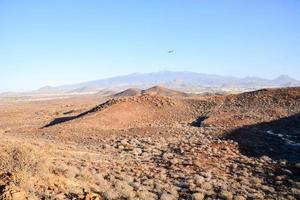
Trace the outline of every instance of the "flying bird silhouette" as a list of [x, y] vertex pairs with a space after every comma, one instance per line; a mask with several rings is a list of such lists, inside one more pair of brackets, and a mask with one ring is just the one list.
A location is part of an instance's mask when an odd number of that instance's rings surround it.
[[174, 50], [169, 50], [168, 53], [174, 53]]

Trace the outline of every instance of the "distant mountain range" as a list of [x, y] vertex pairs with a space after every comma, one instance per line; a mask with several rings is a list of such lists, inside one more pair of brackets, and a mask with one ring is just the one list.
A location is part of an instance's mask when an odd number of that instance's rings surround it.
[[256, 77], [251, 77], [239, 78], [231, 76], [224, 76], [190, 72], [181, 72], [161, 71], [163, 72], [143, 73], [138, 73], [97, 80], [75, 84], [52, 87], [51, 86], [47, 86], [33, 92], [36, 93], [82, 93], [102, 90], [105, 89], [118, 91], [129, 88], [138, 88], [143, 89], [157, 85], [173, 89], [179, 89], [183, 91], [188, 91], [206, 88], [231, 89], [244, 89], [248, 90], [269, 87], [287, 87], [300, 86], [300, 81], [286, 75], [282, 75], [272, 80]]
[[67, 85], [56, 87], [57, 89], [70, 90], [77, 90], [84, 89], [88, 90], [92, 89], [104, 89], [127, 88], [132, 87], [143, 88], [150, 87], [154, 85], [158, 85], [167, 87], [172, 88], [181, 88], [181, 89], [193, 87], [218, 87], [222, 88], [227, 87], [253, 88], [268, 87], [279, 87], [300, 86], [300, 81], [297, 80], [286, 75], [282, 75], [273, 80], [265, 79], [257, 77], [253, 77], [239, 78], [231, 76], [225, 76], [205, 74], [201, 73], [189, 72], [181, 72], [161, 71], [163, 72], [143, 73], [144, 74], [139, 73], [103, 79], [96, 80], [77, 84]]

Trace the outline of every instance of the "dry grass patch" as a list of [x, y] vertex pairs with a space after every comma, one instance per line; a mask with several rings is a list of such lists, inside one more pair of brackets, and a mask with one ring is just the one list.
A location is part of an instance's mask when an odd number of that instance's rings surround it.
[[18, 143], [11, 144], [7, 144], [1, 147], [0, 148], [0, 170], [1, 174], [11, 174], [11, 180], [15, 185], [20, 187], [25, 186], [32, 182], [35, 177], [40, 177], [47, 172], [48, 168], [48, 161], [47, 154], [43, 150], [39, 150], [35, 147], [31, 145], [26, 145]]
[[[93, 191], [98, 191], [100, 187], [96, 184], [99, 182], [103, 183], [104, 179], [100, 176], [103, 180], [98, 182], [99, 177], [92, 173], [87, 168], [79, 169], [72, 165], [67, 165], [64, 160], [60, 160], [55, 154], [57, 151], [50, 149], [45, 150], [46, 147], [40, 148], [38, 146], [14, 142], [0, 146], [0, 186], [4, 187], [4, 191], [0, 191], [0, 199], [14, 199], [14, 193], [20, 194], [24, 197], [31, 199], [46, 199], [54, 197], [58, 195], [64, 196], [70, 193], [78, 194], [82, 194], [83, 191], [90, 191], [93, 187]], [[2, 177], [6, 177], [7, 181], [2, 181]], [[69, 154], [68, 158], [72, 158]], [[105, 185], [106, 189], [109, 185]]]

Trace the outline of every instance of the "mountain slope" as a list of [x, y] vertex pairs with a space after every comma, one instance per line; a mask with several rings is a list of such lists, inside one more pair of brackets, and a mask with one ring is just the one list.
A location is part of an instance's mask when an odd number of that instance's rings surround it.
[[150, 87], [154, 85], [159, 85], [164, 87], [175, 88], [204, 87], [229, 87], [256, 88], [269, 87], [292, 86], [300, 86], [300, 81], [294, 79], [285, 75], [280, 76], [273, 80], [265, 79], [257, 77], [252, 77], [240, 78], [229, 76], [225, 76], [205, 74], [201, 73], [189, 72], [176, 72], [164, 71], [162, 72], [147, 73], [141, 74], [137, 73], [123, 76], [119, 76], [115, 77], [87, 82], [72, 85], [68, 85], [57, 87], [60, 88], [64, 88], [65, 89], [86, 87], [105, 88], [126, 88], [134, 87], [143, 88]]
[[97, 80], [75, 84], [58, 86], [56, 87], [47, 86], [35, 91], [23, 93], [18, 93], [13, 95], [26, 95], [47, 94], [81, 92], [88, 92], [106, 89], [119, 91], [130, 88], [139, 88], [144, 89], [158, 85], [172, 89], [184, 91], [199, 91], [199, 89], [215, 88], [219, 90], [221, 89], [230, 90], [232, 89], [240, 91], [247, 90], [253, 90], [262, 88], [279, 87], [291, 87], [300, 86], [300, 81], [292, 78], [286, 75], [282, 75], [273, 80], [256, 77], [250, 77], [240, 78], [229, 76], [224, 76], [190, 72], [176, 72], [164, 71], [160, 72], [146, 73], [142, 74], [138, 73]]

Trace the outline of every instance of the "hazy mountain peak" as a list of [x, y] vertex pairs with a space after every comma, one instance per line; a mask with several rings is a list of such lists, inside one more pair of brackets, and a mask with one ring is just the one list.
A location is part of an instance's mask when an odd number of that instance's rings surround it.
[[291, 81], [297, 81], [297, 80], [285, 74], [281, 75], [274, 79], [276, 81], [286, 81], [284, 82]]
[[55, 89], [54, 88], [54, 87], [47, 85], [46, 86], [39, 88], [38, 91], [47, 91]]
[[300, 85], [300, 82], [286, 75], [280, 75], [277, 79], [271, 80], [253, 76], [251, 77], [240, 78], [234, 77], [200, 73], [184, 71], [158, 71], [160, 72], [142, 73], [135, 73], [127, 75], [119, 76], [91, 81], [77, 84], [64, 86], [67, 89], [75, 89], [85, 87], [91, 87], [101, 89], [107, 88], [114, 89], [126, 89], [134, 87], [143, 88], [151, 87], [155, 85], [176, 89], [186, 89], [206, 87], [217, 87], [222, 88], [226, 87], [235, 88], [257, 88], [277, 86], [289, 86]]

